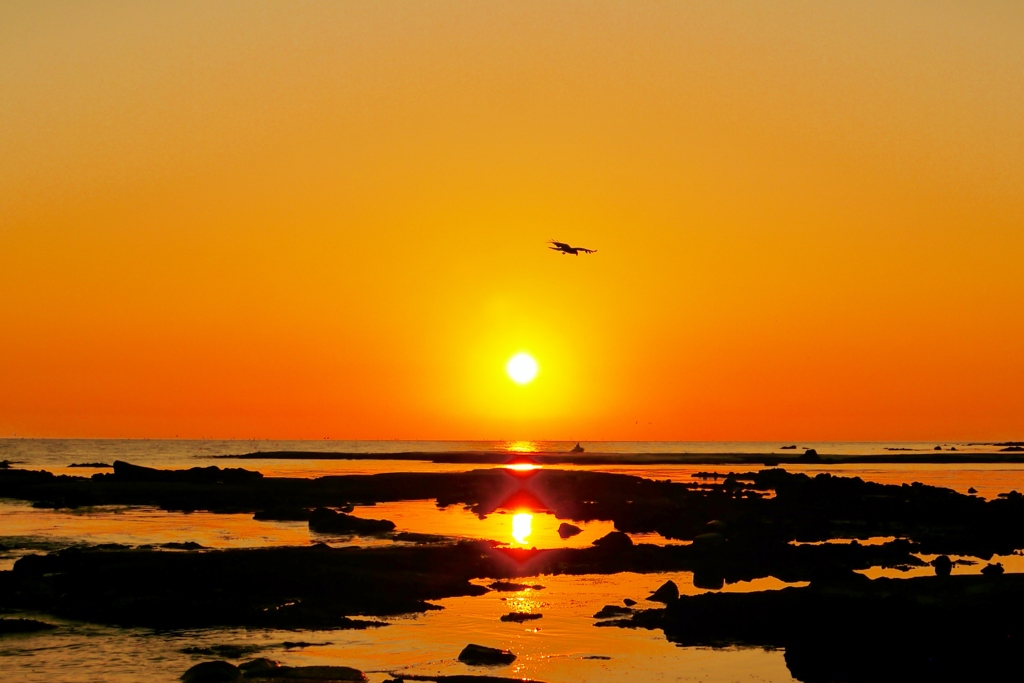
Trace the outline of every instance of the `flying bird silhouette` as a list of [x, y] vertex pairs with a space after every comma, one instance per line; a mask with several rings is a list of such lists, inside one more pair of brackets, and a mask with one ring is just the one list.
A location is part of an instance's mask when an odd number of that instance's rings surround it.
[[560, 252], [563, 254], [579, 255], [580, 252], [587, 254], [596, 253], [597, 250], [589, 249], [581, 247], [573, 247], [568, 244], [552, 240], [548, 240], [552, 246], [548, 248]]

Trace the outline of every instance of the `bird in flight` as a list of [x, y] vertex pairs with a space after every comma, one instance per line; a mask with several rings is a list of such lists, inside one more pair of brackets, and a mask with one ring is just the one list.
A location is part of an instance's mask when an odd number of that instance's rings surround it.
[[594, 250], [581, 247], [573, 247], [568, 244], [552, 240], [548, 240], [552, 246], [548, 247], [553, 250], [558, 251], [564, 254], [579, 255], [580, 252], [587, 254], [596, 253], [597, 250]]

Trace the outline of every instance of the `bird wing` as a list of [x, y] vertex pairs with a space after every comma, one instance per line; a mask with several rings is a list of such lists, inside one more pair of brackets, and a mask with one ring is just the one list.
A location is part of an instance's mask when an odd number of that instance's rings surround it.
[[563, 243], [553, 240], [549, 240], [550, 243], [553, 244], [555, 249], [562, 250], [566, 250], [571, 248], [567, 243]]
[[578, 247], [574, 248], [578, 251], [588, 254], [596, 253], [597, 250]]

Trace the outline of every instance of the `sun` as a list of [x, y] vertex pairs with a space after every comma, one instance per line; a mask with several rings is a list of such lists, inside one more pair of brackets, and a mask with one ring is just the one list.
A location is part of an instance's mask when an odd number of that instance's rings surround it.
[[519, 384], [526, 384], [532, 381], [536, 376], [538, 372], [538, 364], [530, 354], [521, 352], [514, 355], [508, 362], [506, 366], [506, 372], [513, 381]]

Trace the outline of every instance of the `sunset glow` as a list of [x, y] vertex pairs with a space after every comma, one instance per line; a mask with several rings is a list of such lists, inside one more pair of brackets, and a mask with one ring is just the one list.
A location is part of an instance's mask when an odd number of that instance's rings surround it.
[[[315, 3], [300, 13], [286, 3], [118, 4], [82, 3], [76, 11], [54, 11], [46, 3], [9, 2], [0, 11], [0, 150], [0, 435], [169, 438], [737, 440], [1015, 439], [1024, 427], [1024, 279], [1016, 275], [1024, 250], [1024, 164], [1021, 7], [1014, 3], [839, 3], [804, 7], [735, 3], [602, 3], [593, 7], [539, 3]], [[503, 366], [523, 349], [541, 364], [535, 379], [527, 364], [510, 374]], [[553, 253], [551, 238], [598, 250], [581, 257]]]

